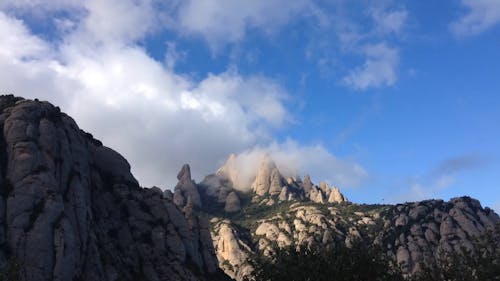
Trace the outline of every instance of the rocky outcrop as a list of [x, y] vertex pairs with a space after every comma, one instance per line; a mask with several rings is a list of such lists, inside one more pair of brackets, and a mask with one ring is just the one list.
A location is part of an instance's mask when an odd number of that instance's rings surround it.
[[[396, 262], [402, 264], [405, 273], [416, 272], [421, 262], [428, 263], [435, 262], [438, 251], [443, 250], [452, 251], [464, 247], [472, 248], [475, 238], [488, 230], [493, 230], [500, 222], [498, 215], [488, 208], [482, 208], [478, 201], [467, 197], [454, 198], [449, 202], [434, 200], [390, 206], [386, 205], [358, 205], [350, 203], [338, 204], [313, 203], [305, 201], [275, 203], [270, 206], [261, 202], [251, 204], [259, 204], [261, 210], [258, 218], [247, 217], [242, 224], [225, 219], [217, 218], [218, 222], [223, 221], [229, 228], [224, 230], [231, 234], [221, 235], [220, 228], [214, 228], [212, 234], [217, 240], [219, 246], [224, 240], [231, 245], [231, 257], [227, 254], [218, 255], [220, 267], [237, 280], [243, 280], [244, 276], [251, 276], [251, 267], [242, 267], [247, 264], [235, 257], [247, 257], [253, 254], [272, 255], [276, 247], [284, 247], [296, 245], [331, 247], [341, 242], [350, 247], [355, 240], [361, 240], [371, 244], [375, 243], [383, 247]], [[256, 205], [252, 205], [246, 210], [255, 210]], [[219, 254], [221, 247], [216, 245], [216, 250]], [[310, 191], [315, 192], [313, 186]]]
[[[482, 208], [478, 201], [467, 197], [453, 199], [449, 202], [433, 200], [395, 205], [361, 205], [350, 203], [337, 187], [330, 187], [327, 182], [321, 182], [317, 187], [307, 174], [302, 181], [297, 177], [288, 177], [285, 181], [274, 162], [266, 155], [262, 160], [256, 172], [248, 195], [241, 194], [242, 198], [250, 196], [252, 200], [240, 200], [240, 207], [245, 215], [231, 214], [224, 218], [216, 218], [217, 222], [224, 221], [223, 226], [212, 228], [212, 236], [218, 238], [214, 245], [218, 254], [219, 266], [227, 273], [239, 281], [251, 274], [251, 268], [246, 266], [241, 257], [247, 257], [253, 254], [271, 255], [276, 247], [284, 247], [298, 245], [318, 245], [322, 247], [331, 247], [341, 242], [349, 247], [357, 240], [378, 244], [383, 247], [396, 262], [402, 264], [405, 273], [415, 272], [421, 263], [434, 263], [437, 253], [442, 250], [451, 251], [464, 247], [473, 248], [474, 238], [489, 229], [493, 230], [500, 222], [498, 215], [488, 208]], [[210, 186], [203, 189], [226, 199], [218, 201], [225, 203], [233, 187], [228, 175], [233, 178], [239, 174], [232, 163], [238, 158], [232, 155], [218, 174], [206, 178], [203, 185]], [[238, 221], [231, 221], [230, 217], [235, 217]], [[233, 245], [225, 248], [220, 245]], [[220, 211], [215, 212], [220, 215]]]
[[[345, 243], [361, 237], [362, 229], [367, 225], [360, 219], [365, 216], [371, 218], [371, 214], [361, 214], [350, 217], [339, 217], [339, 206], [331, 206], [326, 209], [319, 207], [323, 205], [302, 205], [299, 201], [288, 206], [285, 212], [270, 212], [265, 218], [255, 219], [250, 218], [246, 221], [251, 225], [255, 225], [255, 228], [247, 229], [227, 219], [217, 218], [212, 219], [214, 246], [217, 252], [220, 267], [229, 275], [238, 280], [251, 276], [252, 270], [246, 259], [256, 253], [271, 256], [275, 247], [285, 247], [293, 245], [312, 245], [319, 244], [323, 247], [330, 247], [337, 243]], [[355, 218], [361, 222], [352, 224], [351, 221]], [[278, 206], [274, 205], [277, 210], [281, 210]]]
[[282, 178], [274, 162], [270, 159], [268, 155], [264, 155], [261, 160], [260, 165], [257, 171], [255, 179], [251, 186], [251, 190], [256, 194], [260, 196], [264, 196], [268, 194], [273, 194], [271, 195], [279, 194], [281, 190], [281, 186]]
[[253, 269], [249, 263], [248, 260], [252, 252], [251, 247], [244, 242], [240, 237], [240, 232], [236, 230], [229, 220], [214, 218], [211, 222], [213, 229], [212, 235], [214, 246], [216, 250], [219, 263], [219, 267], [231, 277], [237, 280], [243, 280], [243, 278], [250, 276]]
[[216, 175], [209, 175], [204, 178], [204, 180], [198, 185], [201, 197], [202, 195], [202, 200], [205, 204], [209, 204], [214, 202], [221, 203], [225, 203], [228, 195], [233, 191], [232, 185], [230, 181], [226, 178], [222, 176]]
[[439, 200], [431, 200], [397, 205], [391, 208], [383, 218], [384, 228], [377, 240], [393, 254], [396, 261], [403, 264], [405, 272], [413, 272], [418, 270], [420, 262], [433, 262], [439, 250], [452, 251], [465, 247], [471, 249], [473, 245], [473, 240], [487, 230], [493, 230], [500, 222], [500, 218], [495, 212], [488, 208], [483, 209], [479, 201], [468, 197], [459, 197], [446, 202]]
[[[172, 202], [169, 195], [156, 188], [149, 189], [141, 188], [130, 172], [130, 166], [122, 156], [81, 130], [71, 118], [49, 103], [22, 99], [11, 96], [0, 96], [0, 224], [0, 269], [11, 260], [19, 261], [21, 279], [26, 281], [63, 280], [205, 280], [217, 272], [214, 248], [210, 240], [208, 224], [195, 219], [189, 222], [181, 211]], [[180, 180], [186, 180], [189, 170], [180, 174]]]
[[199, 192], [195, 182], [191, 178], [190, 166], [188, 164], [184, 164], [177, 176], [178, 180], [179, 180], [174, 190], [174, 203], [178, 206], [183, 207], [186, 203], [189, 198], [195, 207], [201, 207], [201, 203], [202, 204]]
[[240, 200], [236, 193], [237, 192], [232, 191], [226, 198], [224, 210], [229, 213], [238, 211], [241, 209]]
[[[305, 176], [303, 181], [298, 180], [294, 177], [289, 177], [286, 181], [275, 164], [266, 153], [262, 158], [254, 180], [251, 186], [251, 190], [256, 196], [254, 202], [260, 201], [266, 204], [272, 204], [269, 202], [282, 201], [300, 201], [309, 200], [316, 203], [340, 203], [347, 202], [347, 198], [335, 187], [332, 189], [325, 181], [321, 182], [319, 186], [314, 185], [308, 175]], [[225, 166], [219, 170], [218, 174], [228, 174], [228, 163], [237, 156], [231, 156], [226, 162]], [[233, 169], [232, 174], [236, 173]]]
[[331, 191], [328, 200], [329, 203], [343, 203], [348, 201], [346, 197], [341, 193], [337, 187], [334, 187]]

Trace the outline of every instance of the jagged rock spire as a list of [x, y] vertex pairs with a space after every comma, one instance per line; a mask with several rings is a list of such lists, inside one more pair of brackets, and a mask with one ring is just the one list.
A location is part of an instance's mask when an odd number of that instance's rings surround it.
[[188, 164], [184, 164], [179, 172], [177, 176], [177, 179], [180, 181], [191, 181], [191, 176], [190, 167]]
[[188, 201], [189, 198], [194, 206], [201, 207], [202, 204], [200, 195], [197, 187], [195, 183], [191, 178], [190, 166], [188, 164], [184, 164], [177, 176], [179, 181], [174, 189], [174, 193], [173, 200], [176, 205], [183, 207]]
[[328, 202], [333, 203], [340, 203], [349, 201], [347, 199], [340, 191], [337, 187], [333, 187], [333, 188], [328, 199]]
[[310, 192], [313, 186], [313, 184], [312, 183], [309, 175], [307, 175], [304, 177], [303, 184], [303, 188], [306, 194], [308, 195]]
[[275, 163], [270, 158], [268, 154], [265, 154], [262, 158], [254, 181], [251, 188], [257, 195], [262, 196], [268, 194], [275, 195], [280, 193], [281, 189], [285, 182], [278, 169]]

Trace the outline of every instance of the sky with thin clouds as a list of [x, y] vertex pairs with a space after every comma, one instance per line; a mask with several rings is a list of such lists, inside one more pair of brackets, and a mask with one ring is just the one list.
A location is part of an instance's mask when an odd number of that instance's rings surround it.
[[355, 203], [390, 203], [467, 195], [480, 199], [483, 204], [498, 209], [500, 205], [500, 95], [500, 0], [395, 1], [249, 0], [0, 0], [0, 92], [51, 101], [74, 118], [80, 126], [129, 159], [134, 174], [143, 186], [174, 187], [181, 164], [190, 163], [196, 182], [217, 169], [231, 153], [237, 153], [251, 167], [264, 152], [270, 154], [287, 174], [310, 175], [315, 183], [325, 180], [338, 187]]

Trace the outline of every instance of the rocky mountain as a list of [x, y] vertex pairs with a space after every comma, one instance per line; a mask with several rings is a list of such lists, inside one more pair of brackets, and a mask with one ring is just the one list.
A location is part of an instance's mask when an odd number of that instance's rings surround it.
[[452, 251], [462, 247], [473, 248], [477, 236], [495, 228], [500, 222], [499, 215], [487, 208], [483, 208], [477, 200], [467, 197], [456, 198], [449, 201], [432, 200], [394, 205], [368, 205], [349, 202], [339, 189], [324, 182], [315, 185], [309, 176], [284, 176], [268, 154], [252, 170], [251, 181], [247, 183], [245, 174], [235, 164], [239, 157], [233, 154], [218, 171], [197, 183], [192, 178], [189, 165], [184, 165], [177, 176], [178, 182], [173, 191], [156, 188], [142, 188], [130, 172], [130, 165], [121, 155], [78, 128], [74, 120], [49, 103], [7, 96], [0, 96], [0, 238], [0, 273], [14, 274], [16, 279], [29, 281], [48, 280], [188, 280], [193, 281], [230, 280], [229, 276], [239, 281], [252, 276], [253, 269], [247, 258], [255, 254], [272, 255], [277, 247], [308, 245], [332, 246], [339, 243], [350, 245], [356, 240], [379, 245], [397, 262], [403, 264], [406, 274], [417, 271], [421, 262], [432, 263], [441, 250]]
[[[192, 206], [201, 207], [201, 199], [192, 194], [198, 187], [190, 180], [189, 167], [185, 167], [179, 176], [179, 192], [175, 194], [164, 193], [158, 188], [141, 188], [131, 173], [129, 164], [119, 153], [107, 147], [87, 133], [79, 129], [74, 120], [49, 103], [18, 98], [11, 96], [0, 96], [0, 191], [0, 270], [5, 271], [14, 268], [15, 279], [30, 281], [55, 280], [155, 280], [227, 280], [227, 276], [218, 270], [217, 261], [207, 220], [193, 215]], [[187, 195], [187, 201], [178, 201]], [[175, 205], [184, 205], [183, 211]]]
[[[302, 180], [298, 177], [284, 178], [276, 165], [268, 155], [264, 155], [260, 163], [254, 170], [253, 182], [249, 184], [246, 189], [236, 188], [233, 183], [239, 181], [240, 174], [233, 164], [238, 156], [232, 155], [216, 173], [208, 176], [194, 188], [192, 178], [181, 178], [173, 194], [182, 194], [182, 200], [174, 202], [196, 202], [200, 199], [198, 211], [210, 218], [212, 240], [218, 259], [219, 267], [230, 276], [239, 281], [252, 275], [252, 267], [247, 258], [255, 254], [272, 255], [275, 248], [302, 245], [319, 245], [330, 247], [337, 243], [345, 243], [348, 247], [354, 240], [380, 245], [398, 264], [402, 264], [404, 273], [416, 272], [422, 262], [433, 263], [441, 250], [453, 251], [463, 247], [473, 248], [474, 238], [488, 230], [493, 230], [500, 222], [499, 216], [489, 208], [483, 208], [477, 200], [467, 197], [456, 198], [446, 202], [439, 200], [432, 200], [394, 205], [370, 205], [350, 203], [337, 187], [330, 187], [325, 181], [316, 186], [307, 175]], [[184, 166], [180, 174], [189, 169]]]

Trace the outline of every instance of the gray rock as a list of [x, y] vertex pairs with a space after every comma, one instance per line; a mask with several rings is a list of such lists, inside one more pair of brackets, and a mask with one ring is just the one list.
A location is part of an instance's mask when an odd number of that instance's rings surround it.
[[268, 155], [265, 155], [261, 160], [259, 168], [257, 172], [256, 178], [252, 184], [251, 188], [257, 195], [262, 196], [267, 195], [271, 186], [271, 175], [274, 170], [277, 169], [275, 163], [270, 159]]
[[337, 187], [334, 187], [331, 191], [328, 200], [328, 202], [333, 203], [341, 203], [349, 201], [347, 199], [340, 191]]
[[[202, 225], [196, 219], [190, 226], [178, 208], [157, 189], [142, 189], [130, 172], [130, 165], [120, 154], [104, 146], [89, 134], [81, 131], [72, 119], [47, 102], [23, 100], [9, 96], [0, 96], [0, 150], [6, 161], [1, 163], [4, 173], [0, 173], [0, 183], [7, 188], [0, 195], [0, 221], [3, 227], [0, 233], [0, 242], [5, 246], [0, 249], [0, 269], [4, 268], [7, 261], [15, 259], [22, 265], [22, 281], [69, 280], [95, 280], [99, 281], [118, 280], [206, 280], [215, 270], [216, 257], [207, 234], [207, 224]], [[188, 258], [196, 264], [188, 264]]]
[[288, 189], [285, 185], [285, 187], [283, 187], [278, 197], [279, 200], [282, 201], [286, 201], [288, 198]]
[[197, 187], [195, 183], [191, 178], [190, 166], [188, 164], [184, 164], [177, 176], [179, 181], [176, 186], [174, 190], [174, 203], [178, 206], [183, 207], [189, 198], [192, 202], [195, 207], [201, 207], [202, 203], [200, 195]]
[[306, 175], [303, 180], [302, 186], [307, 196], [309, 194], [313, 186], [309, 175]]
[[280, 194], [282, 188], [285, 184], [285, 180], [284, 179], [279, 172], [280, 171], [276, 168], [274, 168], [271, 173], [270, 183], [269, 192], [270, 195], [276, 195]]
[[236, 192], [233, 191], [227, 196], [224, 209], [225, 211], [230, 213], [239, 211], [241, 208], [240, 204], [240, 200]]

